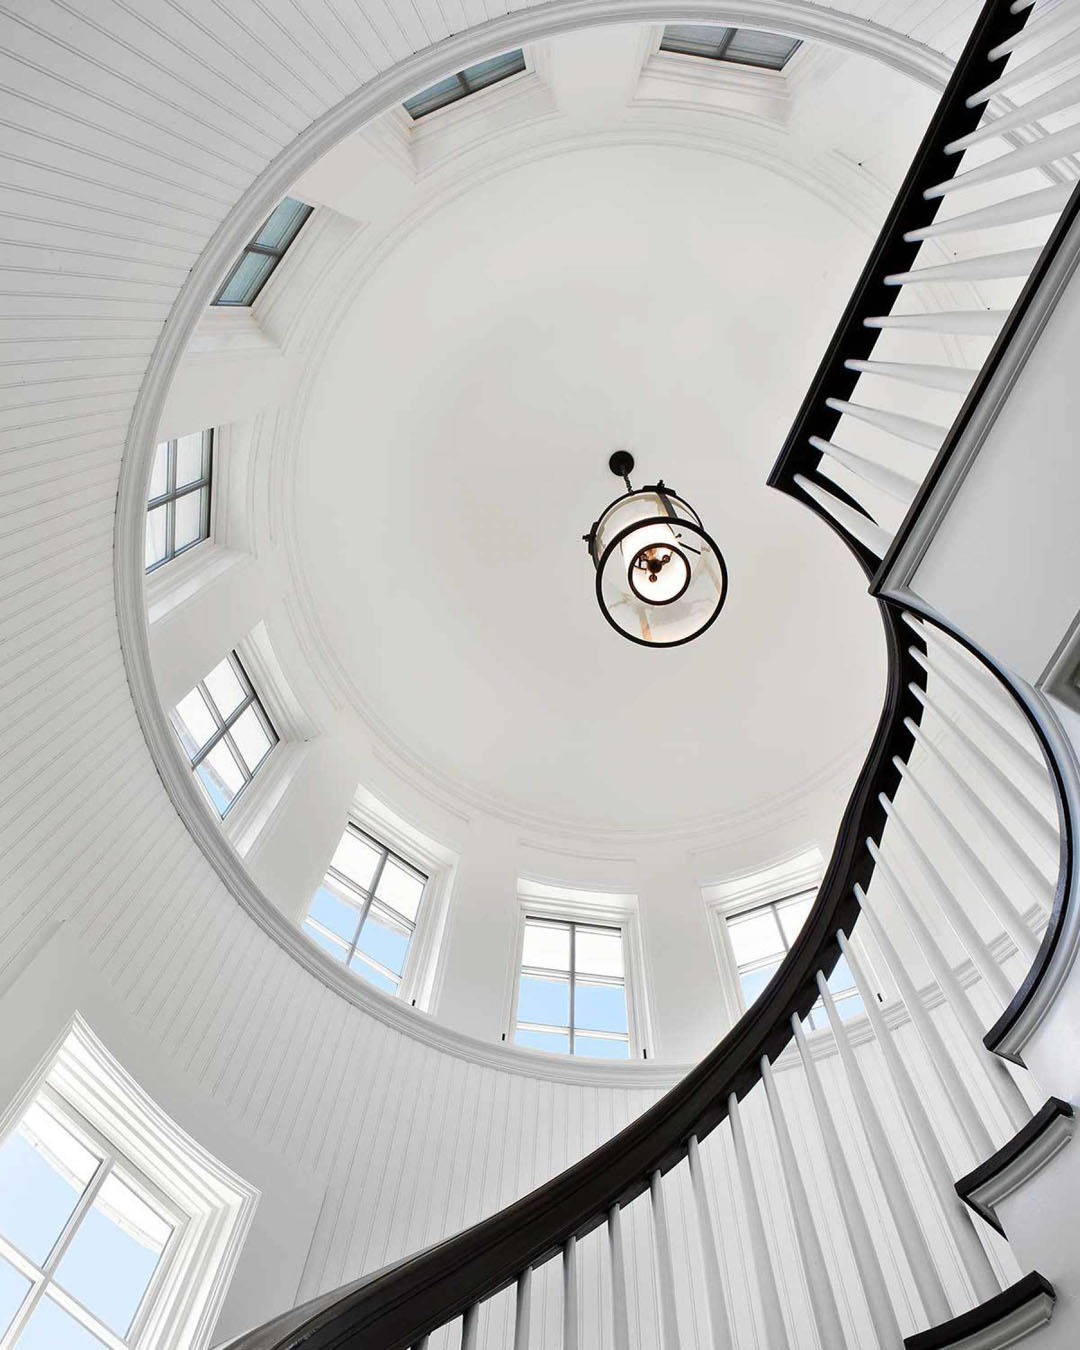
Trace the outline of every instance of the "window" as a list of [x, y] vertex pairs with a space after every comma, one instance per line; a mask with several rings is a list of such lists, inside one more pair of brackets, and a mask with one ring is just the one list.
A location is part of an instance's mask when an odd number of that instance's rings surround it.
[[214, 807], [223, 818], [249, 783], [279, 738], [253, 689], [237, 655], [233, 652], [221, 662], [177, 705], [172, 714], [173, 725], [197, 775]]
[[523, 50], [516, 49], [502, 55], [476, 63], [426, 88], [405, 101], [403, 106], [411, 118], [416, 121], [439, 109], [461, 100], [478, 91], [524, 71], [526, 67]]
[[246, 247], [228, 275], [213, 302], [214, 306], [251, 306], [312, 212], [312, 207], [296, 199], [286, 197], [275, 209]]
[[[816, 891], [809, 891], [786, 899], [761, 905], [742, 913], [726, 916], [727, 930], [736, 963], [744, 1006], [748, 1009], [756, 1001], [772, 978], [801, 928], [814, 902]], [[839, 1014], [844, 1020], [857, 1015], [865, 1009], [845, 958], [841, 956], [828, 981]], [[808, 1015], [807, 1024], [811, 1031], [829, 1025], [820, 999]]]
[[145, 547], [145, 568], [149, 573], [209, 536], [213, 430], [209, 429], [159, 443], [156, 448], [148, 493]]
[[20, 1350], [113, 1350], [135, 1344], [171, 1256], [184, 1218], [149, 1181], [49, 1087], [44, 1085], [0, 1147], [0, 1344]]
[[623, 941], [621, 928], [526, 916], [515, 1014], [514, 1043], [554, 1053], [610, 1059], [629, 1059], [630, 1047]]
[[398, 995], [428, 876], [350, 822], [347, 826], [322, 883], [313, 899], [302, 929], [329, 954], [376, 987], [394, 995]]
[[801, 43], [798, 39], [751, 29], [733, 28], [702, 24], [677, 24], [665, 26], [660, 50], [778, 71], [782, 70]]

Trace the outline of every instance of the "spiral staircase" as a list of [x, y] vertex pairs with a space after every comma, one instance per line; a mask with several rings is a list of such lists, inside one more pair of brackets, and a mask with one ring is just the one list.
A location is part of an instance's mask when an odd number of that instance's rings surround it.
[[[989, 0], [978, 20], [768, 481], [822, 518], [863, 570], [883, 628], [890, 674], [881, 718], [813, 908], [788, 957], [750, 1012], [676, 1088], [602, 1147], [525, 1197], [444, 1242], [299, 1307], [233, 1342], [233, 1350], [428, 1350], [513, 1344], [514, 1350], [625, 1350], [644, 1341], [626, 1310], [651, 1280], [657, 1347], [684, 1346], [687, 1284], [703, 1286], [709, 1325], [695, 1327], [693, 1342], [717, 1349], [927, 1350], [1080, 1345], [1080, 1312], [1071, 1289], [1079, 1259], [1061, 1223], [1072, 1170], [1070, 1085], [1052, 1067], [1070, 1054], [1068, 967], [1076, 924], [1077, 777], [1071, 741], [1043, 695], [916, 592], [908, 563], [962, 479], [1076, 264], [1080, 201], [1064, 162], [1080, 147], [1080, 126], [1045, 130], [1080, 102], [1080, 13], [1072, 0], [1033, 14], [1030, 0]], [[844, 959], [866, 1010], [854, 1025], [840, 1018], [827, 979]], [[951, 308], [941, 296], [971, 280], [1004, 297], [999, 309]], [[868, 932], [887, 969], [871, 980], [851, 939]], [[927, 336], [977, 356], [946, 365], [925, 362]], [[803, 1024], [815, 1005], [830, 1027], [828, 1056]], [[1058, 1036], [1058, 1056], [1026, 1052], [1040, 1037]], [[674, 1234], [676, 1210], [690, 1231]]]

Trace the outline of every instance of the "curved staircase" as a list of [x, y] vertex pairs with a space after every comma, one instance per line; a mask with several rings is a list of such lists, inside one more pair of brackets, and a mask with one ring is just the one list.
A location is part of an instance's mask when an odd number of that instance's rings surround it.
[[[1074, 1124], [1072, 1108], [1025, 1068], [1020, 1046], [1045, 1017], [1072, 961], [1078, 797], [1072, 747], [1042, 698], [910, 591], [893, 585], [892, 569], [918, 524], [1076, 229], [1080, 201], [1061, 162], [1080, 147], [1080, 126], [1047, 132], [1035, 119], [1059, 119], [1080, 100], [1071, 64], [1080, 53], [1080, 11], [1072, 0], [1033, 17], [1028, 0], [988, 0], [769, 479], [833, 528], [866, 574], [883, 627], [890, 673], [881, 718], [812, 911], [775, 977], [743, 1019], [677, 1087], [601, 1148], [519, 1201], [435, 1246], [316, 1299], [233, 1342], [234, 1350], [419, 1350], [488, 1348], [789, 1350], [924, 1350], [1080, 1344], [1063, 1300], [1030, 1255], [1054, 1242], [1037, 1217], [1049, 1213]], [[865, 1014], [845, 1021], [829, 987], [840, 962]], [[971, 307], [963, 288], [975, 281], [996, 307]]]

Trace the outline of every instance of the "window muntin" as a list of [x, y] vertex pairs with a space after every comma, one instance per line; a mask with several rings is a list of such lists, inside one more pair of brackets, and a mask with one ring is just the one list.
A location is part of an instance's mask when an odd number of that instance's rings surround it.
[[[791, 947], [813, 904], [817, 892], [807, 892], [726, 916], [727, 930], [738, 973], [740, 989], [744, 1006], [748, 1009], [762, 993]], [[846, 1020], [864, 1011], [864, 1005], [845, 957], [841, 956], [827, 982], [840, 1016]], [[812, 1031], [829, 1025], [822, 1002], [819, 998], [808, 1016], [807, 1025]]]
[[211, 479], [214, 435], [212, 428], [159, 443], [156, 447], [149, 488], [145, 537], [145, 570], [149, 573], [210, 536]]
[[778, 71], [782, 69], [801, 44], [799, 39], [752, 29], [734, 28], [703, 24], [674, 24], [665, 27], [659, 50]]
[[226, 278], [212, 304], [216, 306], [244, 307], [252, 304], [296, 237], [313, 210], [310, 205], [287, 196], [275, 209], [250, 241]]
[[279, 738], [234, 651], [221, 662], [181, 700], [171, 714], [173, 725], [195, 773], [218, 814], [223, 818], [253, 778]]
[[630, 1051], [623, 931], [617, 927], [528, 916], [525, 920], [515, 1016], [514, 1043], [554, 1053], [610, 1059], [629, 1059]]
[[415, 121], [485, 88], [524, 71], [526, 66], [523, 52], [520, 48], [474, 64], [439, 81], [406, 100], [403, 105], [410, 117]]
[[302, 926], [304, 932], [329, 954], [380, 990], [398, 995], [428, 876], [351, 822], [347, 826]]
[[135, 1344], [184, 1221], [159, 1191], [49, 1087], [38, 1092], [0, 1148], [0, 1345], [5, 1350], [49, 1350], [60, 1345], [75, 1350], [118, 1350]]

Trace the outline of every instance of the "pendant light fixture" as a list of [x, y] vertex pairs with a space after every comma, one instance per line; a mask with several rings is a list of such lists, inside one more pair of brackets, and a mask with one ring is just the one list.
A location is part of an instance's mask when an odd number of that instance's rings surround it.
[[619, 633], [642, 646], [665, 647], [681, 645], [700, 635], [713, 623], [726, 601], [727, 573], [724, 558], [691, 506], [661, 482], [634, 490], [629, 477], [634, 468], [634, 457], [626, 450], [616, 450], [609, 459], [610, 471], [625, 482], [626, 492], [612, 501], [584, 538], [596, 569], [596, 594], [603, 615]]

